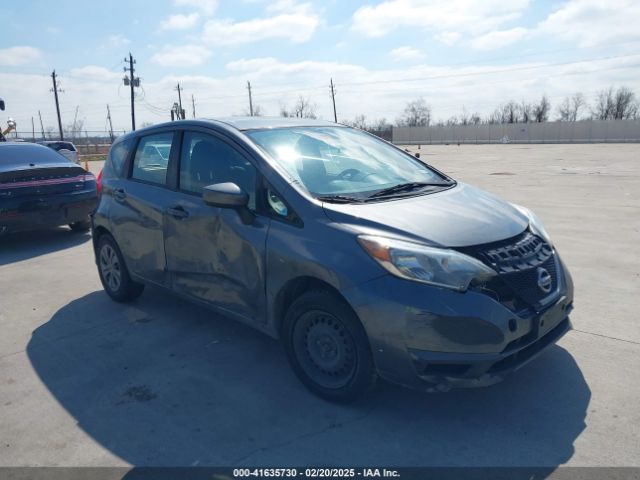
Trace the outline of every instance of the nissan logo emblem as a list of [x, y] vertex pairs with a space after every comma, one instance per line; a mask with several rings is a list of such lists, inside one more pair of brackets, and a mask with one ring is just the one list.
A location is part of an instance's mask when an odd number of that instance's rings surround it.
[[537, 284], [541, 291], [545, 293], [550, 293], [552, 286], [552, 277], [546, 269], [539, 267], [537, 270]]

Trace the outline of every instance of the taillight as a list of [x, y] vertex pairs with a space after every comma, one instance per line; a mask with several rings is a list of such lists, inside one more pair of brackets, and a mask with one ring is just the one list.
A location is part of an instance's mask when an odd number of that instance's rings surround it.
[[97, 192], [99, 196], [101, 192], [101, 182], [102, 180], [103, 170], [101, 170], [98, 175], [96, 179], [96, 182]]

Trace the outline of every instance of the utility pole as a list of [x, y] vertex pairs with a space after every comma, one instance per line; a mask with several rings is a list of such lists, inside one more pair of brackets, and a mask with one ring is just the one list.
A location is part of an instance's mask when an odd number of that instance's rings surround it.
[[179, 109], [178, 114], [178, 119], [185, 119], [185, 115], [184, 111], [182, 107], [181, 96], [181, 92], [183, 89], [181, 88], [179, 83], [178, 83], [175, 89], [177, 90], [178, 94], [178, 101], [179, 99], [178, 105]]
[[249, 98], [249, 106], [250, 116], [253, 116], [254, 112], [253, 114], [252, 96], [251, 85], [249, 81], [247, 81], [247, 85]]
[[76, 136], [77, 128], [77, 119], [79, 108], [79, 104], [76, 108], [74, 116], [73, 125], [73, 131], [71, 132], [71, 136], [74, 137]]
[[42, 118], [40, 110], [38, 110], [38, 113], [40, 121], [42, 137], [43, 140], [46, 140], [45, 133], [43, 125]]
[[109, 124], [109, 133], [112, 144], [114, 140], [114, 135], [113, 130], [112, 121], [110, 113], [110, 108], [108, 104], [107, 105], [107, 117]]
[[[135, 131], [135, 108], [134, 99], [135, 95], [134, 91], [134, 87], [140, 87], [140, 81], [139, 77], [135, 77], [134, 74], [135, 70], [133, 65], [137, 62], [133, 58], [131, 53], [129, 53], [129, 59], [125, 58], [124, 61], [129, 64], [128, 71], [129, 69], [129, 76], [125, 75], [123, 79], [125, 86], [130, 86], [131, 108], [132, 131]], [[127, 67], [124, 67], [124, 71], [127, 72]]]
[[196, 118], [196, 114], [195, 105], [194, 95], [192, 93], [191, 97], [192, 103], [192, 108], [193, 116], [194, 120]]
[[335, 90], [334, 85], [332, 80], [331, 78], [330, 83], [331, 95], [332, 99], [334, 115], [334, 120], [336, 124], [337, 122], [336, 106], [335, 101]]
[[32, 136], [34, 143], [36, 139], [35, 134], [35, 127], [34, 118], [32, 115], [31, 119], [32, 127]]
[[58, 90], [57, 83], [57, 76], [54, 69], [51, 75], [53, 84], [52, 92], [53, 90], [55, 100], [59, 130], [60, 140], [64, 140], [63, 132], [60, 113], [58, 94], [58, 92], [63, 92], [60, 90]]

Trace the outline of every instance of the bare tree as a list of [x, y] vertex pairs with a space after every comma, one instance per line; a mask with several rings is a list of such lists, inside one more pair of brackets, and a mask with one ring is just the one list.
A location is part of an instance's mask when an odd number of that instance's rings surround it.
[[428, 126], [431, 122], [431, 108], [422, 97], [407, 103], [403, 113], [397, 120], [397, 126], [403, 126], [413, 127], [418, 126]]
[[578, 120], [581, 109], [586, 105], [585, 96], [579, 92], [570, 97], [565, 97], [564, 99], [558, 107], [559, 121], [565, 121], [574, 122]]
[[463, 106], [461, 114], [458, 119], [458, 123], [461, 125], [476, 125], [482, 122], [479, 113], [475, 112], [471, 114], [469, 114], [464, 106]]
[[366, 120], [366, 116], [364, 114], [360, 114], [355, 117], [353, 121], [349, 122], [345, 122], [349, 125], [356, 128], [363, 130], [367, 130], [370, 128], [369, 127]]
[[292, 117], [303, 118], [308, 118], [313, 119], [317, 118], [316, 111], [316, 105], [311, 103], [310, 103], [309, 99], [300, 95], [297, 101], [290, 113]]
[[314, 119], [317, 118], [316, 111], [316, 105], [311, 103], [308, 98], [302, 97], [304, 96], [299, 96], [298, 100], [291, 110], [286, 105], [282, 104], [280, 106], [280, 116], [285, 117], [308, 118]]
[[591, 107], [592, 119], [603, 120], [609, 119], [613, 111], [613, 88], [611, 87], [608, 89], [599, 91], [596, 96], [595, 104]]
[[520, 106], [519, 105], [520, 121], [523, 123], [527, 123], [531, 122], [533, 115], [532, 113], [534, 108], [531, 104], [526, 102], [527, 101], [522, 100]]
[[533, 119], [538, 123], [547, 122], [548, 118], [551, 107], [551, 105], [546, 95], [543, 95], [541, 99], [539, 104], [534, 105], [532, 111], [533, 115]]
[[370, 131], [375, 131], [379, 132], [391, 130], [392, 126], [386, 119], [387, 118], [381, 118], [379, 119], [373, 120], [369, 126]]
[[519, 122], [520, 112], [520, 107], [515, 101], [510, 101], [502, 107], [503, 112], [502, 117], [503, 121], [500, 123], [507, 123], [511, 124]]
[[620, 87], [617, 91], [614, 98], [614, 104], [613, 119], [626, 119], [635, 118], [638, 112], [638, 104], [635, 100], [635, 93], [627, 87]]
[[591, 108], [592, 118], [601, 120], [626, 119], [637, 118], [640, 107], [635, 98], [635, 93], [627, 87], [620, 87], [615, 93], [613, 87], [608, 87], [610, 88], [599, 91], [596, 96], [595, 105]]

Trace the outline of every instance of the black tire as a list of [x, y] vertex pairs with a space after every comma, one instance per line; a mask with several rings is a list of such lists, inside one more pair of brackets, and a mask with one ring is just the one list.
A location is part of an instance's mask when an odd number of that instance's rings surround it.
[[90, 219], [87, 218], [87, 219], [71, 223], [69, 226], [74, 232], [85, 232], [91, 229], [91, 223]]
[[294, 371], [299, 378], [312, 392], [325, 399], [336, 402], [347, 402], [355, 400], [373, 387], [377, 376], [371, 353], [367, 335], [360, 321], [347, 303], [338, 296], [326, 291], [314, 290], [305, 293], [296, 299], [289, 308], [285, 316], [283, 328], [283, 342], [290, 362]]
[[121, 252], [112, 236], [104, 232], [100, 237], [98, 241], [97, 256], [98, 269], [101, 282], [106, 293], [114, 300], [118, 302], [128, 302], [133, 300], [140, 296], [144, 289], [144, 285], [133, 281], [130, 276], [123, 259]]

